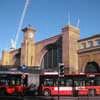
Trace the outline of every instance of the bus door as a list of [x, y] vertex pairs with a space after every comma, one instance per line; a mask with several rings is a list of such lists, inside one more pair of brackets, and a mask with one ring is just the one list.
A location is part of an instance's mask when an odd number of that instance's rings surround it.
[[65, 76], [64, 80], [65, 82], [65, 95], [72, 95], [73, 93], [73, 80], [72, 76]]
[[91, 75], [87, 75], [86, 86], [86, 87], [88, 91], [88, 95], [92, 96], [96, 95], [96, 90], [95, 83], [96, 85], [95, 76], [94, 74], [89, 74]]
[[73, 76], [73, 82], [74, 80], [73, 85], [73, 95], [77, 96], [78, 95], [86, 95], [87, 93], [87, 91], [85, 87], [86, 77], [85, 75], [75, 75], [77, 76]]

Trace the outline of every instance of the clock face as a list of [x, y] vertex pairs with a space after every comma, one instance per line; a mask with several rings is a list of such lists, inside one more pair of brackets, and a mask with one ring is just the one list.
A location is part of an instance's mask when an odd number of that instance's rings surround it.
[[33, 33], [30, 32], [29, 34], [29, 38], [33, 38]]

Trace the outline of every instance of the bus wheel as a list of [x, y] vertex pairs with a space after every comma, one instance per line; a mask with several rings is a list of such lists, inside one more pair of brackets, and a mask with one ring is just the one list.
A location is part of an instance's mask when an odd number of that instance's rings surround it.
[[43, 93], [44, 96], [50, 96], [51, 94], [49, 89], [45, 89]]
[[95, 96], [96, 94], [96, 90], [94, 89], [89, 89], [89, 96]]

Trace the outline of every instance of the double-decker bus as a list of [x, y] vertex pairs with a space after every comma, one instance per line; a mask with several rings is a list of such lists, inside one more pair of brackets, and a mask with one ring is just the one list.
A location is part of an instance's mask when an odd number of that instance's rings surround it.
[[27, 73], [24, 73], [24, 74], [20, 72], [13, 72], [9, 71], [7, 72], [3, 71], [5, 72], [1, 71], [0, 74], [0, 95], [6, 95], [4, 94], [8, 95], [19, 94], [23, 94], [25, 91], [27, 87], [27, 80], [28, 76]]
[[59, 95], [57, 94], [62, 95], [70, 96], [75, 95], [100, 95], [100, 74], [84, 74], [86, 73], [78, 74], [72, 74], [64, 75], [64, 77], [60, 77], [59, 78], [58, 73], [50, 72], [46, 72], [40, 75], [40, 89], [39, 87], [40, 93], [43, 93], [41, 94], [46, 96], [53, 95]]

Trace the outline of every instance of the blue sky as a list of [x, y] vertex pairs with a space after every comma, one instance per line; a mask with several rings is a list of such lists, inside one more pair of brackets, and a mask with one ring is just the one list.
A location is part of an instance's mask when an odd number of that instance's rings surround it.
[[[71, 20], [71, 24], [76, 26], [78, 17], [80, 18], [80, 34], [81, 38], [83, 38], [96, 34], [100, 33], [100, 0], [30, 0], [30, 3], [24, 20], [22, 28], [23, 28], [30, 24], [31, 25], [35, 28], [36, 28], [37, 31], [35, 35], [35, 41], [39, 41], [61, 33], [61, 29], [68, 23], [68, 11], [70, 11]], [[4, 48], [5, 49], [9, 50], [10, 46], [10, 42], [11, 38], [14, 38], [17, 30], [18, 28], [20, 18], [24, 7], [25, 1], [26, 0], [0, 0], [0, 55], [1, 57], [1, 52]], [[17, 47], [20, 47], [22, 40], [23, 33], [20, 31], [19, 37], [17, 43]]]

